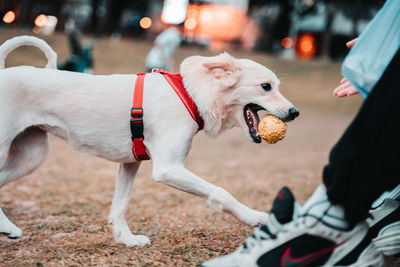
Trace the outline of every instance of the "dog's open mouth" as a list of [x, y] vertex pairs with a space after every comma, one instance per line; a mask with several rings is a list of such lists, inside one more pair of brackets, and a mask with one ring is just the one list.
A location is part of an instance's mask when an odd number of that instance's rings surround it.
[[264, 108], [256, 104], [250, 103], [245, 106], [243, 111], [244, 113], [244, 118], [247, 125], [248, 126], [250, 135], [255, 143], [261, 143], [261, 139], [260, 135], [258, 131], [258, 124], [260, 120], [258, 115], [257, 112], [261, 110], [265, 110]]

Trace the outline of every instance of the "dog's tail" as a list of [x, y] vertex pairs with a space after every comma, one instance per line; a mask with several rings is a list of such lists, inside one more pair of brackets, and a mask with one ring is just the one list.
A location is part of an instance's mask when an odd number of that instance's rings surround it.
[[21, 46], [29, 45], [30, 46], [34, 46], [40, 49], [45, 55], [48, 60], [48, 62], [45, 67], [48, 68], [57, 68], [57, 55], [51, 47], [44, 41], [38, 38], [31, 36], [18, 36], [4, 42], [0, 47], [0, 69], [5, 69], [5, 60], [9, 53], [10, 53], [17, 48]]

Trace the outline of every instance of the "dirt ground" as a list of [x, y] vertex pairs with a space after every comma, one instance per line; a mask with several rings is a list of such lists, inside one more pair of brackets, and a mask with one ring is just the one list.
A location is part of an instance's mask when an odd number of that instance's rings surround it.
[[[105, 160], [81, 154], [69, 148], [63, 140], [51, 137], [52, 149], [45, 163], [34, 173], [2, 188], [0, 196], [1, 206], [10, 219], [23, 229], [23, 236], [15, 241], [0, 235], [0, 266], [59, 266], [63, 265], [156, 266], [194, 266], [207, 259], [232, 252], [253, 229], [243, 225], [232, 217], [208, 206], [203, 200], [155, 182], [151, 178], [151, 162], [143, 162], [135, 182], [128, 214], [128, 222], [133, 233], [144, 234], [150, 237], [152, 244], [144, 247], [128, 247], [114, 242], [111, 229], [106, 222], [113, 194], [116, 164]], [[257, 145], [249, 142], [239, 129], [230, 130], [214, 139], [206, 136], [201, 132], [195, 138], [185, 166], [208, 181], [225, 188], [241, 201], [252, 208], [268, 211], [275, 194], [283, 185], [288, 185], [302, 204], [321, 181], [321, 170], [327, 162], [329, 150], [355, 115], [362, 101], [361, 96], [339, 99], [332, 96], [332, 90], [340, 80], [340, 64], [323, 61], [287, 61], [261, 53], [230, 51], [234, 56], [256, 60], [272, 69], [282, 81], [281, 92], [300, 109], [301, 117], [288, 124], [287, 138], [274, 145], [263, 144]], [[151, 43], [139, 41], [100, 39], [94, 47], [95, 73], [101, 74], [142, 72], [146, 53], [151, 49]], [[24, 47], [11, 54], [7, 60], [7, 67], [22, 64], [40, 66], [45, 66], [44, 56], [37, 49]], [[67, 38], [63, 35], [58, 34], [44, 38], [59, 55], [59, 60], [65, 60], [68, 54]], [[213, 55], [203, 48], [181, 47], [176, 56], [176, 71], [183, 57], [191, 55]], [[0, 34], [0, 43], [13, 36], [30, 32], [1, 29]]]

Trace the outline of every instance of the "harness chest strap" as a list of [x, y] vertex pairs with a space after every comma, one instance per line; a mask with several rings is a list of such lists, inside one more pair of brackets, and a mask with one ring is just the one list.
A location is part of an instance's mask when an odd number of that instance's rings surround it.
[[143, 131], [144, 130], [143, 123], [143, 110], [142, 106], [143, 100], [143, 87], [145, 75], [147, 73], [138, 73], [137, 78], [135, 84], [133, 102], [133, 107], [131, 108], [131, 112], [130, 127], [132, 135], [133, 146], [132, 147], [132, 152], [134, 156], [137, 161], [145, 160], [149, 160], [150, 158], [148, 151], [143, 142], [144, 138]]
[[200, 114], [196, 104], [194, 102], [184, 87], [181, 74], [179, 73], [171, 73], [161, 69], [153, 71], [156, 73], [162, 73], [164, 77], [178, 96], [191, 116], [193, 120], [197, 123], [198, 127], [198, 131], [202, 130], [204, 126], [204, 122]]
[[[146, 160], [150, 160], [150, 155], [143, 142], [144, 138], [143, 131], [144, 130], [143, 123], [143, 90], [144, 80], [146, 73], [138, 73], [135, 85], [133, 101], [133, 106], [131, 109], [131, 116], [130, 125], [132, 136], [133, 145], [132, 150], [134, 156], [137, 161]], [[193, 119], [198, 125], [198, 131], [203, 130], [204, 122], [200, 115], [198, 108], [183, 86], [182, 77], [179, 73], [170, 73], [164, 70], [156, 70], [155, 73], [163, 74], [164, 77], [176, 93], [186, 108]]]

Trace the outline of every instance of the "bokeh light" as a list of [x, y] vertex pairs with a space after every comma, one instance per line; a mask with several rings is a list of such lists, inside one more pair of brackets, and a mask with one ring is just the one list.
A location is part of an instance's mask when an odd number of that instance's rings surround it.
[[171, 24], [179, 24], [185, 21], [187, 10], [188, 4], [188, 0], [164, 0], [164, 6], [163, 4], [162, 14], [161, 18], [164, 23]]
[[196, 29], [195, 28], [197, 25], [196, 18], [195, 20], [192, 16], [191, 18], [188, 18], [185, 22], [184, 24], [185, 28], [185, 29], [190, 30]]
[[207, 23], [211, 21], [213, 19], [213, 15], [210, 8], [203, 8], [200, 13], [200, 19], [201, 19], [203, 23]]
[[146, 29], [150, 28], [152, 24], [152, 22], [151, 18], [147, 17], [143, 17], [140, 21], [140, 23], [139, 23], [141, 28]]
[[291, 48], [293, 45], [293, 39], [289, 37], [286, 37], [282, 39], [281, 44], [283, 48]]
[[15, 13], [12, 11], [8, 11], [3, 17], [3, 22], [7, 23], [8, 24], [14, 22], [14, 21], [16, 17]]
[[42, 27], [46, 25], [47, 20], [47, 16], [43, 14], [40, 14], [40, 15], [36, 17], [35, 22], [34, 22], [37, 27]]
[[191, 7], [188, 9], [187, 16], [188, 17], [197, 18], [198, 14], [198, 12], [195, 8]]
[[194, 34], [202, 40], [212, 40], [213, 45], [215, 48], [218, 41], [222, 48], [227, 42], [240, 39], [243, 35], [245, 29], [249, 22], [246, 12], [240, 9], [224, 5], [200, 4], [190, 4], [188, 10], [186, 19], [184, 25], [184, 30], [189, 34]]
[[316, 52], [316, 48], [315, 39], [311, 34], [304, 34], [298, 37], [297, 50], [299, 56], [304, 58], [308, 58], [313, 56]]

